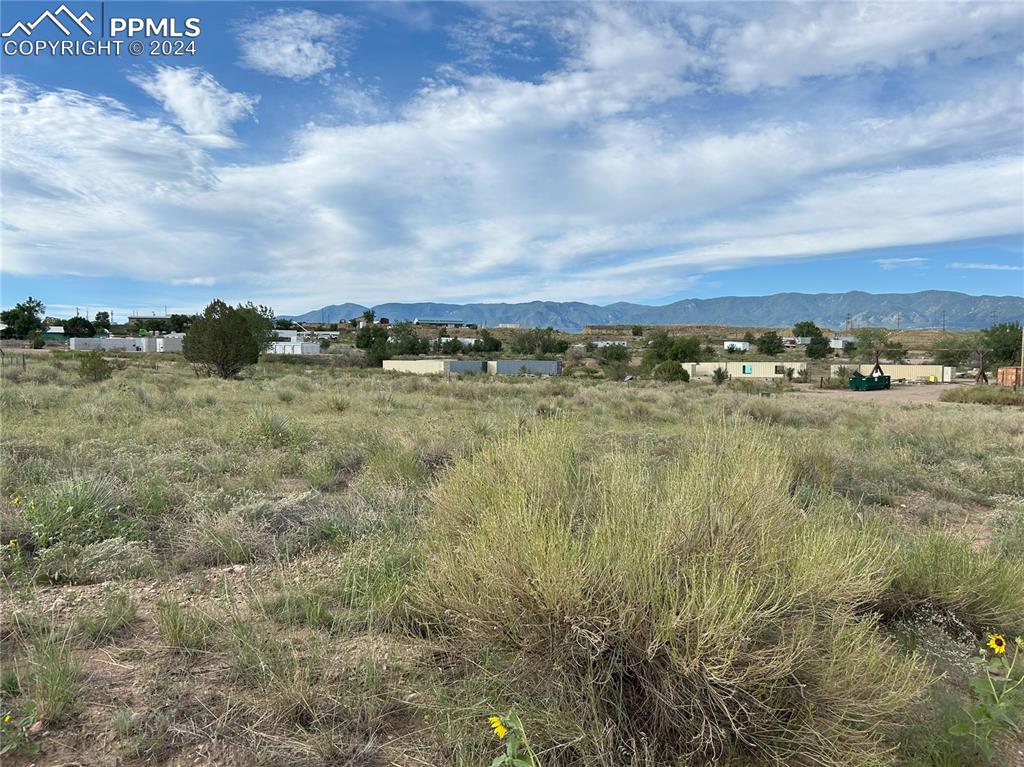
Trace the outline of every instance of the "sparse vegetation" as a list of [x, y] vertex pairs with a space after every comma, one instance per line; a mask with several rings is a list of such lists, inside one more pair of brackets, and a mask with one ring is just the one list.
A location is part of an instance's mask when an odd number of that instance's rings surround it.
[[[491, 733], [487, 717], [498, 716], [511, 736], [514, 711], [533, 753], [512, 749], [548, 767], [648, 767], [671, 764], [965, 767], [984, 764], [981, 745], [949, 731], [972, 705], [970, 659], [989, 634], [1023, 633], [1024, 438], [1018, 408], [883, 403], [744, 381], [666, 385], [650, 375], [637, 380], [393, 377], [362, 369], [261, 361], [230, 380], [196, 377], [183, 360], [128, 358], [112, 378], [81, 386], [75, 357], [43, 355], [3, 391], [0, 496], [5, 621], [0, 633], [4, 740], [42, 763], [177, 764], [202, 750], [220, 764], [488, 764], [511, 747]], [[1010, 728], [990, 733], [997, 755], [1020, 748]], [[682, 357], [707, 352], [687, 342], [676, 349]], [[648, 329], [645, 340], [675, 352]]]
[[996, 386], [966, 386], [944, 391], [940, 396], [941, 401], [979, 404], [1017, 406], [1024, 406], [1024, 390], [1015, 391], [1011, 388]]

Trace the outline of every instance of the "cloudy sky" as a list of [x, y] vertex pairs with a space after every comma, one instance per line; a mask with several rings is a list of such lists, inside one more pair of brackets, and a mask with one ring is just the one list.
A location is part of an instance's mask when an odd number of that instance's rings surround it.
[[[195, 56], [2, 57], [2, 304], [8, 306], [31, 292], [58, 313], [75, 308], [196, 310], [213, 297], [268, 302], [280, 313], [302, 312], [331, 302], [553, 300], [668, 302], [682, 297], [798, 291], [949, 289], [1003, 295], [1024, 295], [1024, 7], [1018, 3], [629, 4], [106, 3], [106, 15], [200, 17], [202, 26]], [[57, 4], [3, 2], [2, 29]], [[100, 18], [99, 3], [68, 3]]]

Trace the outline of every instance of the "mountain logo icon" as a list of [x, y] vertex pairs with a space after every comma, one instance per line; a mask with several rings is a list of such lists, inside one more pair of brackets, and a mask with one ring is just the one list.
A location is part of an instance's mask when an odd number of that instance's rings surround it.
[[71, 36], [73, 25], [79, 27], [87, 36], [92, 36], [92, 31], [84, 22], [92, 22], [96, 19], [88, 11], [76, 16], [65, 4], [61, 4], [55, 11], [46, 10], [30, 24], [19, 20], [7, 31], [2, 33], [3, 38], [13, 37], [19, 31], [26, 36], [32, 36], [34, 31], [44, 20], [48, 20], [63, 32], [65, 36]]

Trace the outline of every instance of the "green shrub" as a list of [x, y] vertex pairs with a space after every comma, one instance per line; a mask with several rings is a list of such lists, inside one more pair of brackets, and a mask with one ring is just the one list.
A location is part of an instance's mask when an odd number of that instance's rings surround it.
[[684, 369], [681, 363], [670, 360], [658, 364], [652, 371], [653, 377], [657, 380], [665, 382], [688, 382], [690, 378], [688, 371]]
[[105, 359], [101, 350], [95, 350], [84, 354], [80, 357], [79, 370], [79, 375], [82, 380], [90, 382], [97, 382], [109, 379], [112, 374], [112, 367]]
[[36, 561], [38, 579], [52, 582], [64, 582], [80, 584], [139, 577], [151, 574], [156, 570], [156, 560], [144, 544], [119, 537], [115, 537], [91, 544], [84, 544], [62, 541], [40, 550]]
[[70, 639], [67, 635], [60, 634], [52, 626], [50, 631], [31, 642], [27, 649], [28, 678], [25, 692], [36, 703], [35, 714], [41, 720], [48, 723], [56, 723], [68, 717], [78, 704], [82, 689], [82, 664], [74, 655]]
[[185, 653], [197, 652], [208, 648], [217, 629], [217, 623], [213, 617], [199, 608], [180, 604], [167, 597], [157, 601], [155, 618], [159, 634], [169, 646]]
[[131, 532], [134, 526], [132, 521], [123, 515], [119, 495], [107, 481], [85, 477], [77, 477], [55, 482], [47, 487], [40, 496], [27, 504], [24, 513], [36, 539], [36, 546], [45, 547], [60, 541], [69, 543], [86, 544]]
[[937, 532], [929, 532], [910, 539], [904, 544], [897, 576], [883, 599], [890, 612], [906, 613], [924, 605], [949, 612], [976, 631], [999, 630], [1014, 634], [1024, 632], [1024, 562], [992, 553], [972, 550], [969, 541]]
[[109, 639], [116, 633], [136, 620], [138, 613], [138, 602], [125, 592], [112, 592], [107, 596], [101, 612], [80, 617], [75, 624], [76, 632], [92, 645], [96, 645]]
[[507, 705], [530, 701], [550, 712], [548, 720], [528, 725], [537, 738], [579, 764], [641, 760], [640, 743], [657, 763], [722, 761], [743, 757], [758, 762], [803, 759], [822, 765], [873, 765], [884, 761], [885, 741], [923, 681], [913, 660], [902, 656], [862, 609], [880, 598], [890, 578], [894, 551], [863, 530], [823, 516], [802, 514], [788, 493], [792, 481], [780, 446], [759, 429], [718, 426], [708, 431], [683, 461], [660, 467], [643, 451], [636, 448], [599, 455], [567, 422], [555, 421], [495, 442], [452, 468], [433, 492], [434, 509], [423, 522], [421, 569], [414, 585], [419, 606], [469, 663], [505, 652], [522, 659], [501, 675]]
[[1016, 391], [1010, 388], [998, 386], [962, 386], [942, 392], [940, 400], [946, 402], [1017, 406], [1024, 406], [1024, 390]]

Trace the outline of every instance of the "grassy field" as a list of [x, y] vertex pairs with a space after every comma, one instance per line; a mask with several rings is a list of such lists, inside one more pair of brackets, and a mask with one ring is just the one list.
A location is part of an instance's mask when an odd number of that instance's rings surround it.
[[[199, 379], [180, 361], [150, 355], [127, 358], [108, 381], [85, 383], [71, 355], [52, 355], [5, 372], [0, 399], [2, 422], [2, 694], [5, 764], [248, 765], [489, 765], [502, 748], [487, 727], [488, 715], [516, 710], [543, 765], [808, 765], [949, 767], [985, 763], [976, 739], [948, 734], [971, 699], [972, 659], [989, 633], [1024, 634], [1024, 418], [1018, 406], [862, 402], [771, 387], [484, 377], [425, 378], [325, 365], [264, 363], [232, 381]], [[1009, 735], [996, 738], [996, 764], [1024, 760], [1024, 742]]]

